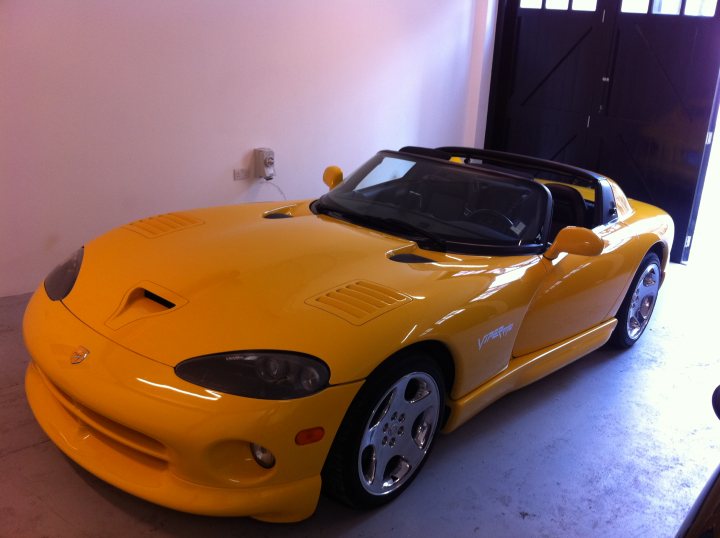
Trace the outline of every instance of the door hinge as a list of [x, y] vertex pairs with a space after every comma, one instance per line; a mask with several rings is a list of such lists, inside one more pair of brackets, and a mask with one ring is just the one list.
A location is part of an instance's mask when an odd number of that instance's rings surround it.
[[705, 145], [711, 145], [712, 143], [714, 132], [710, 131], [709, 131], [706, 136], [706, 140]]
[[692, 242], [692, 235], [687, 235], [685, 241], [685, 248], [689, 248]]
[[590, 127], [591, 117], [589, 114], [587, 118], [586, 128], [589, 128]]
[[606, 10], [604, 9], [603, 8], [602, 17], [601, 23], [604, 24], [605, 20]]

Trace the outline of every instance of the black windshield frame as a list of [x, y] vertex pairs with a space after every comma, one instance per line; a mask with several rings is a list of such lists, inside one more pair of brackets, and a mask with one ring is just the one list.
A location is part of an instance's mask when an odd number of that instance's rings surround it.
[[[492, 169], [481, 169], [429, 155], [424, 155], [403, 151], [398, 152], [385, 150], [380, 152], [364, 164], [334, 189], [314, 202], [311, 207], [314, 212], [415, 241], [423, 249], [465, 254], [486, 255], [516, 255], [541, 253], [546, 249], [552, 202], [548, 189], [543, 185], [520, 175]], [[504, 207], [469, 210], [468, 199], [463, 201], [464, 207], [456, 206], [462, 213], [449, 218], [443, 213], [420, 208], [424, 197], [428, 199], [454, 196], [454, 205], [461, 203], [462, 192], [478, 192], [504, 202]], [[373, 184], [373, 173], [386, 161], [399, 168], [398, 177], [381, 179]], [[477, 216], [493, 224], [466, 221], [462, 219]], [[415, 198], [418, 208], [409, 208]], [[445, 204], [443, 211], [447, 213], [450, 206]], [[511, 210], [507, 209], [508, 204], [514, 204]]]

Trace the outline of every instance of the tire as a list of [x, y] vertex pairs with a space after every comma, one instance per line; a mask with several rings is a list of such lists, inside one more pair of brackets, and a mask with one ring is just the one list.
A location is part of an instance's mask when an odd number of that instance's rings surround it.
[[368, 378], [351, 405], [338, 431], [323, 470], [323, 492], [354, 508], [372, 508], [391, 502], [409, 486], [427, 460], [436, 434], [440, 427], [444, 404], [445, 390], [442, 373], [436, 363], [425, 354], [413, 354], [399, 357], [382, 366]]
[[661, 261], [655, 253], [649, 252], [643, 259], [633, 279], [617, 315], [618, 323], [611, 337], [611, 342], [618, 347], [628, 348], [634, 345], [643, 333], [649, 322], [659, 293], [661, 278]]

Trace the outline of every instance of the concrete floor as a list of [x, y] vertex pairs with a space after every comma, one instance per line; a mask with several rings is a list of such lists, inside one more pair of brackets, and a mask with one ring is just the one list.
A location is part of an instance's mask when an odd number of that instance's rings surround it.
[[21, 339], [21, 317], [28, 295], [0, 298], [0, 536], [73, 536], [271, 536], [599, 536], [658, 537], [673, 536], [697, 494], [720, 459], [720, 423], [713, 415], [709, 397], [720, 380], [720, 350], [711, 336], [718, 330], [713, 313], [719, 295], [710, 274], [673, 264], [649, 330], [634, 348], [625, 352], [604, 348], [535, 384], [502, 399], [453, 434], [441, 437], [427, 466], [409, 490], [394, 503], [376, 511], [358, 513], [324, 497], [312, 519], [294, 525], [271, 525], [244, 518], [213, 518], [193, 516], [158, 507], [121, 492], [88, 474], [61, 454], [37, 426], [26, 403], [23, 388], [23, 374], [28, 358]]

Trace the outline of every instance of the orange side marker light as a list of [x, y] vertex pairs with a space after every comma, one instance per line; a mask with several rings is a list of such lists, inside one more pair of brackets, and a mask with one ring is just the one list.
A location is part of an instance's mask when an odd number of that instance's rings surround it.
[[306, 429], [298, 432], [295, 438], [295, 443], [302, 446], [320, 441], [324, 436], [324, 428], [320, 427], [316, 427], [312, 428]]

